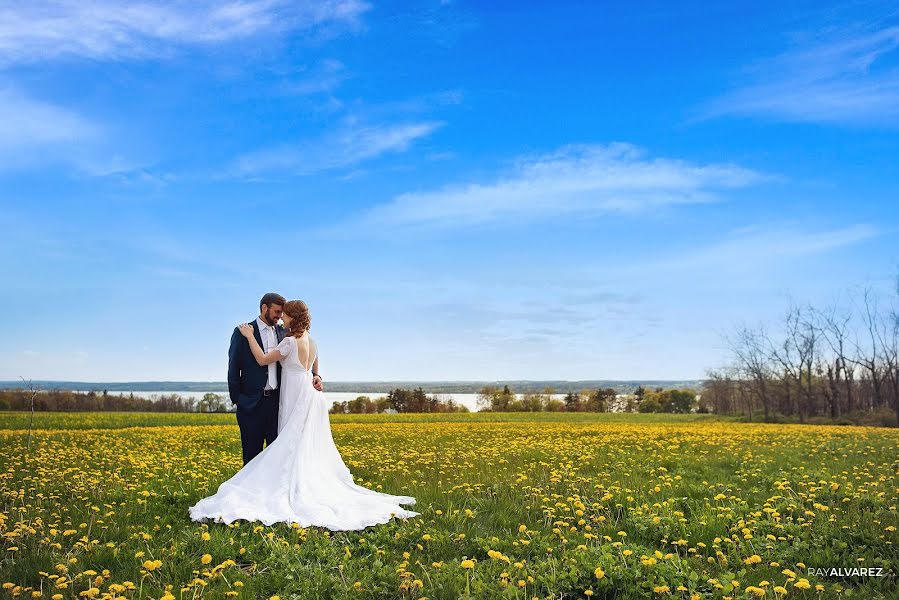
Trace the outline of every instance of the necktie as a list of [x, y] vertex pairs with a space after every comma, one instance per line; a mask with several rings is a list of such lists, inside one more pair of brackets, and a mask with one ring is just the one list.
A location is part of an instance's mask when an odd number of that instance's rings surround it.
[[[266, 345], [265, 352], [267, 353], [272, 351], [275, 345], [276, 335], [274, 328], [271, 326], [267, 326], [267, 334], [264, 339]], [[277, 386], [276, 379], [277, 381], [276, 368], [275, 363], [270, 363], [267, 370], [268, 374], [267, 387], [274, 390]]]

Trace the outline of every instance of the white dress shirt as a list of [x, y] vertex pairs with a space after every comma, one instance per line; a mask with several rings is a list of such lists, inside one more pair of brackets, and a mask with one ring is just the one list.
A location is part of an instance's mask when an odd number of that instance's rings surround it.
[[[274, 327], [267, 324], [257, 317], [256, 322], [260, 332], [262, 340], [264, 353], [268, 353], [272, 350], [276, 348], [278, 344], [276, 332]], [[264, 389], [276, 389], [278, 385], [277, 378], [276, 362], [273, 362], [268, 365], [268, 380]]]

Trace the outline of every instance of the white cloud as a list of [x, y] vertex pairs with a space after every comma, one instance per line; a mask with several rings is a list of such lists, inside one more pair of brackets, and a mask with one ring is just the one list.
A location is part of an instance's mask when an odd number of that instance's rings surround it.
[[867, 224], [855, 224], [841, 228], [815, 231], [788, 225], [755, 226], [733, 231], [726, 239], [661, 260], [648, 265], [662, 270], [681, 269], [710, 273], [712, 268], [731, 269], [758, 268], [786, 264], [790, 259], [815, 255], [864, 242], [885, 234], [880, 228]]
[[32, 98], [16, 89], [8, 87], [0, 89], [0, 171], [56, 162], [75, 163], [92, 160], [85, 152], [101, 135], [101, 128], [90, 120], [67, 108]]
[[148, 2], [125, 2], [117, 0], [31, 0], [27, 2], [6, 3], [0, 10], [0, 63], [24, 63], [64, 57], [79, 57], [95, 59], [116, 59], [162, 55], [181, 44], [214, 44], [261, 34], [295, 30], [318, 33], [360, 26], [360, 16], [371, 7], [361, 0], [234, 0], [222, 3], [209, 0]]
[[98, 132], [97, 126], [74, 112], [62, 107], [31, 98], [12, 87], [0, 88], [0, 149], [28, 147], [49, 143], [68, 142], [94, 137]]
[[143, 164], [110, 148], [110, 140], [115, 134], [93, 120], [67, 107], [37, 99], [16, 88], [0, 86], [0, 172], [20, 170], [51, 165], [65, 165], [82, 174], [101, 177], [110, 176], [126, 177], [130, 181], [165, 183], [162, 179], [142, 170]]
[[305, 77], [283, 84], [283, 89], [286, 93], [300, 95], [326, 94], [335, 90], [349, 75], [343, 63], [334, 59], [327, 59], [322, 61], [312, 70], [303, 69]]
[[272, 172], [286, 172], [302, 175], [355, 165], [389, 153], [406, 151], [415, 141], [429, 135], [442, 125], [438, 121], [369, 125], [348, 122], [335, 132], [315, 140], [265, 149], [244, 155], [237, 160], [235, 170], [238, 175], [244, 176]]
[[447, 228], [512, 221], [530, 221], [544, 217], [617, 213], [638, 213], [671, 205], [715, 202], [717, 190], [746, 186], [760, 181], [763, 177], [754, 171], [730, 164], [696, 164], [680, 160], [663, 158], [647, 158], [641, 150], [629, 144], [616, 143], [603, 146], [567, 146], [552, 154], [520, 159], [510, 174], [492, 181], [451, 186], [437, 190], [402, 194], [389, 202], [375, 207], [352, 222], [341, 225], [338, 229], [355, 228], [379, 231], [401, 228], [407, 229], [424, 227]]
[[899, 25], [871, 30], [828, 32], [805, 41], [782, 55], [761, 63], [749, 76], [751, 83], [727, 94], [706, 107], [705, 117], [713, 117], [730, 114], [768, 117], [787, 121], [850, 124], [899, 125], [899, 69], [896, 62], [899, 45]]
[[15, 87], [0, 87], [0, 172], [26, 169], [51, 165], [65, 165], [82, 174], [101, 177], [110, 176], [124, 177], [133, 182], [144, 182], [165, 183], [165, 178], [150, 174], [141, 168], [145, 165], [110, 148], [110, 140], [116, 135], [106, 127], [70, 108], [35, 98]]

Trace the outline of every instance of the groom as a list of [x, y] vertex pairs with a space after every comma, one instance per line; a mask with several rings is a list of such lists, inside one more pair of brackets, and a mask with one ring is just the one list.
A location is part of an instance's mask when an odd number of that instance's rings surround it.
[[[279, 383], [281, 376], [281, 365], [277, 362], [264, 366], [259, 365], [251, 352], [248, 340], [235, 328], [231, 338], [229, 351], [228, 378], [229, 395], [232, 403], [237, 405], [236, 412], [241, 438], [243, 461], [245, 465], [263, 450], [264, 445], [270, 445], [278, 434]], [[260, 301], [260, 314], [251, 324], [254, 330], [254, 337], [266, 354], [275, 348], [285, 335], [285, 329], [277, 323], [281, 316], [286, 299], [277, 293], [266, 293]]]

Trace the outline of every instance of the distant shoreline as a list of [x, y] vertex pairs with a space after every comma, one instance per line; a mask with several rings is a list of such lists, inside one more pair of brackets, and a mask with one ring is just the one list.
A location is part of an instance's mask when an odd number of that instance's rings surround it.
[[[551, 387], [557, 393], [575, 392], [587, 389], [612, 388], [619, 393], [632, 393], [637, 387], [652, 388], [699, 388], [704, 380], [592, 380], [574, 381], [552, 380], [541, 381], [525, 380], [505, 380], [501, 381], [366, 381], [327, 382], [328, 390], [335, 392], [367, 392], [386, 393], [396, 388], [413, 389], [420, 387], [428, 393], [477, 393], [486, 386], [507, 386], [515, 392], [539, 392]], [[45, 380], [32, 380], [32, 384], [45, 390], [54, 389], [77, 391], [139, 392], [143, 391], [166, 392], [227, 392], [227, 382], [169, 381], [114, 382], [88, 382]], [[21, 389], [29, 387], [20, 381], [0, 381], [0, 389]]]

